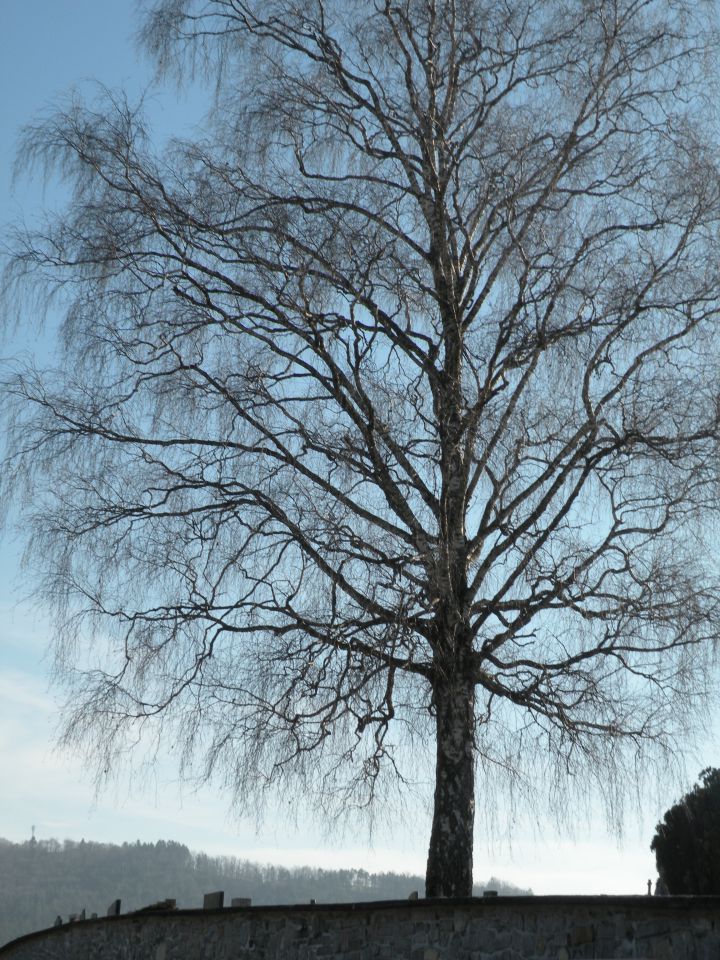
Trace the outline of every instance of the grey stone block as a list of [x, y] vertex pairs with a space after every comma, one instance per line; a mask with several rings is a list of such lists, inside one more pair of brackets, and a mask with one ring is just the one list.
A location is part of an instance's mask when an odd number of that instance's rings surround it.
[[224, 891], [215, 891], [204, 895], [203, 902], [203, 909], [216, 909], [224, 907]]

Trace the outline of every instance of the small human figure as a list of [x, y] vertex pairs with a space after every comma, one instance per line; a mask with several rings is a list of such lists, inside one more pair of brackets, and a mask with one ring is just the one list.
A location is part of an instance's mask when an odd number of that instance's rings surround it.
[[647, 895], [650, 896], [652, 892], [652, 880], [648, 878], [647, 885]]

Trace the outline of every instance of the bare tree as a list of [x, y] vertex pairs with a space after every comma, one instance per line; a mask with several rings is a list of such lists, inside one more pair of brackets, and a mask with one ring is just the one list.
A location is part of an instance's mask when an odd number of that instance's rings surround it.
[[11, 404], [4, 483], [26, 491], [32, 550], [46, 572], [41, 586], [55, 604], [71, 696], [67, 735], [94, 745], [102, 766], [146, 724], [177, 741], [250, 804], [269, 786], [298, 775], [307, 789], [365, 807], [394, 776], [407, 777], [406, 753], [427, 733], [436, 746], [434, 808], [426, 887], [428, 896], [470, 894], [477, 768], [545, 763], [554, 782], [581, 774], [608, 792], [691, 729], [709, 686], [708, 670], [720, 628], [720, 584], [712, 547], [718, 488], [718, 227], [720, 184], [710, 129], [709, 68], [715, 45], [712, 5], [667, 0], [162, 0], [147, 14], [142, 37], [163, 71], [190, 63], [217, 79], [217, 95], [206, 137], [154, 153], [138, 114], [118, 99], [74, 107], [27, 131], [23, 156], [55, 163], [75, 187], [66, 214], [16, 240], [12, 276], [38, 275], [68, 298], [60, 371], [21, 370], [6, 384]]

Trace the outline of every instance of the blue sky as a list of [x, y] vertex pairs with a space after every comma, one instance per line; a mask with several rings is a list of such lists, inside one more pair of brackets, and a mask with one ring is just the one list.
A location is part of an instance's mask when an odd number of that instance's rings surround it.
[[[42, 610], [23, 599], [26, 591], [17, 542], [6, 536], [0, 548], [0, 835], [17, 841], [29, 837], [33, 823], [38, 836], [106, 841], [175, 839], [195, 849], [281, 863], [364, 867], [370, 870], [405, 870], [423, 874], [430, 819], [426, 807], [410, 808], [404, 819], [376, 832], [373, 845], [368, 845], [363, 828], [332, 838], [325, 837], [301, 814], [299, 824], [271, 809], [260, 829], [254, 820], [230, 817], [223, 797], [207, 787], [195, 792], [177, 783], [163, 759], [130, 784], [123, 776], [98, 795], [81, 758], [62, 753], [53, 743], [61, 692], [51, 687], [51, 662], [46, 652], [49, 629]], [[150, 68], [135, 52], [132, 37], [137, 21], [132, 0], [0, 0], [0, 228], [17, 217], [30, 218], [57, 198], [52, 185], [21, 177], [13, 185], [11, 171], [20, 126], [60, 101], [72, 87], [91, 92], [93, 80], [112, 88], [124, 86], [134, 98], [150, 84]], [[492, 874], [540, 893], [643, 893], [655, 872], [649, 844], [658, 815], [677, 798], [681, 785], [676, 784], [644, 810], [642, 819], [630, 818], [622, 846], [609, 836], [591, 804], [588, 824], [578, 825], [579, 840], [560, 836], [549, 823], [533, 828], [519, 820], [509, 842], [488, 843], [494, 832], [479, 809], [476, 851], [476, 879], [483, 880]], [[147, 107], [164, 134], [192, 121], [205, 95], [196, 89], [183, 98], [172, 91], [150, 91]], [[0, 346], [0, 358], [33, 348], [28, 316]], [[703, 767], [719, 761], [708, 748], [687, 761], [690, 779]], [[39, 347], [52, 355], [52, 318]], [[505, 815], [501, 808], [495, 816], [501, 824]]]

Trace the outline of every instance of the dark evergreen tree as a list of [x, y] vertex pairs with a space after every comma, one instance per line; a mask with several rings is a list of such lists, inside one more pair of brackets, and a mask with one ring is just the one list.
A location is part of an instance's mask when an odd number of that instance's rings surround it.
[[720, 769], [708, 768], [700, 773], [700, 782], [676, 804], [665, 813], [662, 823], [658, 824], [650, 847], [655, 854], [659, 876], [666, 884], [670, 894], [720, 894]]

